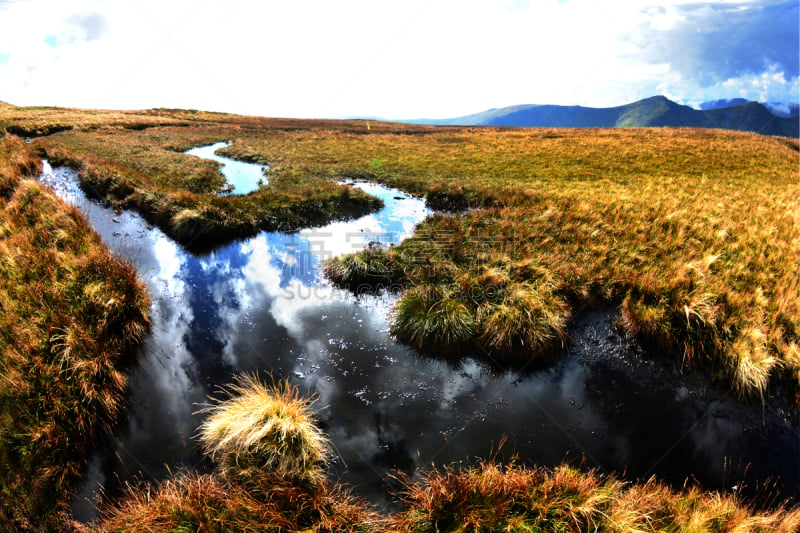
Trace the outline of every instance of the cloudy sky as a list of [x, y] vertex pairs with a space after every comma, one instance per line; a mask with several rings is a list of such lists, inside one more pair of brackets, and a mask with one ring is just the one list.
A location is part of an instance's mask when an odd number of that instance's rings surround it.
[[711, 99], [741, 97], [761, 101], [798, 101], [798, 1], [725, 0], [710, 2], [675, 0], [409, 0], [261, 0], [0, 0], [0, 100], [19, 105], [46, 105], [122, 109], [178, 107], [270, 116], [313, 117], [377, 116], [388, 118], [454, 117], [495, 107], [528, 103], [603, 106], [619, 105], [657, 94], [692, 105]]

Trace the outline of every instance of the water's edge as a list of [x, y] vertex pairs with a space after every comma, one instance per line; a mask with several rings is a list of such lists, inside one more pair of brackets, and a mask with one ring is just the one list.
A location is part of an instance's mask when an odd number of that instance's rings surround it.
[[219, 142], [211, 145], [196, 147], [184, 152], [184, 154], [221, 163], [221, 171], [226, 178], [230, 189], [224, 194], [240, 195], [247, 194], [268, 183], [268, 166], [251, 164], [218, 155], [217, 150], [230, 146], [231, 142]]

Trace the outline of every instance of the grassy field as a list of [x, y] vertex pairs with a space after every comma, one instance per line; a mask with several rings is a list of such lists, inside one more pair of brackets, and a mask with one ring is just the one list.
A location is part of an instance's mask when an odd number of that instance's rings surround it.
[[766, 513], [754, 512], [731, 497], [688, 488], [677, 492], [651, 480], [644, 484], [630, 485], [608, 476], [600, 476], [593, 472], [584, 473], [565, 466], [550, 470], [498, 465], [492, 462], [483, 462], [467, 469], [435, 471], [416, 483], [409, 483], [405, 500], [407, 509], [391, 518], [389, 531], [421, 533], [448, 532], [456, 533], [477, 532], [487, 533], [552, 531], [577, 533], [593, 531], [634, 532], [717, 532], [727, 531], [770, 532], [792, 532], [800, 529], [800, 509], [782, 510]]
[[116, 424], [125, 396], [125, 367], [148, 328], [148, 298], [132, 267], [115, 260], [77, 210], [66, 205], [41, 185], [23, 178], [40, 170], [41, 163], [18, 137], [0, 137], [0, 332], [0, 531], [61, 530], [69, 511], [72, 494], [93, 445]]

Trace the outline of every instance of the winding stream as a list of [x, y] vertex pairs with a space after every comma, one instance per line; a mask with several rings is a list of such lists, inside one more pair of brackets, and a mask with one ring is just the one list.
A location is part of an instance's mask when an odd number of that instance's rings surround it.
[[247, 194], [268, 183], [266, 172], [269, 167], [238, 161], [215, 154], [217, 150], [230, 146], [230, 142], [219, 142], [211, 145], [198, 147], [187, 150], [185, 154], [221, 163], [221, 171], [228, 181], [229, 187], [229, 194]]
[[800, 440], [797, 427], [772, 410], [743, 406], [696, 376], [679, 376], [666, 357], [649, 358], [617, 333], [615, 310], [597, 309], [580, 314], [571, 327], [572, 345], [552, 368], [530, 374], [494, 371], [472, 358], [453, 364], [419, 357], [414, 351], [393, 341], [388, 334], [388, 313], [395, 295], [355, 296], [331, 286], [319, 273], [320, 259], [361, 249], [376, 240], [393, 244], [412, 234], [415, 225], [429, 214], [422, 201], [379, 185], [360, 183], [354, 185], [384, 200], [386, 206], [378, 213], [292, 234], [264, 233], [199, 257], [188, 253], [133, 212], [116, 213], [84, 198], [72, 169], [47, 167], [41, 179], [65, 199], [79, 207], [110, 248], [136, 266], [152, 297], [153, 330], [130, 377], [130, 405], [127, 428], [95, 453], [73, 507], [77, 520], [91, 520], [100, 484], [113, 497], [124, 483], [139, 478], [159, 481], [182, 467], [208, 469], [193, 438], [202, 416], [195, 413], [236, 373], [253, 372], [291, 380], [305, 392], [318, 394], [318, 417], [338, 452], [330, 473], [379, 505], [392, 505], [390, 493], [398, 488], [388, 475], [397, 468], [410, 473], [422, 468], [488, 456], [504, 435], [509, 439], [502, 451], [506, 458], [516, 452], [522, 462], [553, 466], [565, 460], [607, 471], [626, 472], [629, 478], [656, 476], [680, 486], [688, 476], [707, 487], [782, 498], [800, 498]]

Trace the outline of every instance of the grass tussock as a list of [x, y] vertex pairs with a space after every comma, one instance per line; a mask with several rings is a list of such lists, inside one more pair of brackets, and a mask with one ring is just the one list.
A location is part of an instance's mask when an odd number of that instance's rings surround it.
[[414, 483], [408, 483], [405, 498], [406, 510], [392, 517], [392, 530], [418, 533], [515, 532], [557, 531], [563, 532], [607, 531], [624, 532], [721, 532], [736, 531], [759, 532], [792, 532], [800, 529], [800, 509], [783, 509], [771, 512], [755, 512], [732, 497], [690, 489], [676, 492], [652, 480], [642, 484], [632, 485], [591, 472], [583, 473], [565, 466], [551, 470], [499, 465], [489, 462], [463, 470], [448, 469], [434, 472]]
[[7, 187], [5, 197], [0, 199], [0, 528], [8, 531], [59, 530], [91, 447], [115, 425], [125, 396], [126, 381], [123, 369], [148, 328], [148, 298], [132, 267], [113, 258], [77, 210], [63, 203], [41, 185], [24, 178], [24, 174], [39, 169], [39, 164], [21, 141], [7, 137], [0, 139], [0, 176]]
[[199, 434], [205, 452], [220, 463], [220, 471], [211, 475], [181, 474], [154, 487], [146, 484], [130, 487], [125, 497], [101, 510], [100, 520], [84, 529], [88, 531], [262, 531], [442, 533], [556, 531], [565, 532], [604, 531], [627, 532], [794, 532], [800, 528], [800, 507], [757, 511], [733, 497], [690, 487], [677, 491], [654, 480], [633, 485], [592, 471], [582, 472], [566, 465], [551, 469], [504, 465], [490, 459], [469, 468], [434, 470], [413, 482], [402, 474], [400, 478], [406, 488], [401, 497], [403, 510], [387, 515], [378, 514], [340, 485], [326, 480], [319, 466], [327, 448], [325, 437], [315, 425], [308, 410], [311, 401], [299, 398], [297, 390], [285, 382], [267, 388], [253, 377], [243, 377], [230, 389], [230, 397], [213, 407]]
[[95, 528], [99, 531], [276, 531], [339, 532], [379, 531], [379, 516], [342, 487], [325, 481], [323, 467], [329, 447], [327, 438], [317, 426], [310, 409], [313, 400], [300, 397], [297, 388], [284, 381], [269, 388], [252, 375], [239, 378], [229, 389], [227, 398], [205, 411], [209, 415], [200, 427], [199, 438], [205, 453], [218, 463], [220, 471], [212, 475], [185, 474], [164, 482], [156, 488], [144, 484], [131, 489], [120, 502], [105, 510]]
[[229, 388], [229, 397], [206, 410], [207, 417], [199, 428], [199, 439], [206, 454], [216, 461], [225, 475], [246, 481], [258, 478], [264, 472], [268, 472], [280, 478], [300, 483], [313, 485], [321, 481], [324, 475], [323, 468], [329, 448], [328, 439], [317, 426], [311, 408], [312, 400], [300, 396], [298, 390], [285, 381], [273, 387], [267, 387], [252, 376], [241, 377]]
[[323, 266], [323, 272], [328, 278], [338, 285], [356, 293], [371, 292], [381, 289], [386, 289], [390, 290], [401, 287], [406, 280], [398, 264], [392, 260], [390, 253], [385, 248], [373, 247], [357, 253], [335, 257], [326, 261]]

